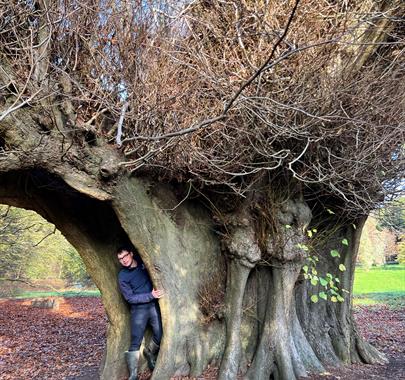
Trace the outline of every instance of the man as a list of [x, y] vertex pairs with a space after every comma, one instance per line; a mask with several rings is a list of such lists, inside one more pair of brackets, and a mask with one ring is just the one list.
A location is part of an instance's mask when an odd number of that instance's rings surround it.
[[163, 296], [163, 291], [154, 289], [148, 273], [144, 265], [139, 256], [135, 257], [133, 251], [128, 247], [120, 247], [117, 251], [117, 257], [123, 268], [121, 270], [118, 275], [119, 287], [124, 298], [130, 304], [131, 310], [131, 344], [129, 350], [125, 352], [125, 356], [130, 374], [129, 380], [138, 380], [137, 374], [140, 348], [146, 327], [148, 324], [152, 327], [153, 336], [149, 347], [144, 349], [143, 353], [148, 363], [149, 368], [153, 371], [159, 348], [162, 336], [162, 328], [161, 317], [159, 307], [157, 300]]

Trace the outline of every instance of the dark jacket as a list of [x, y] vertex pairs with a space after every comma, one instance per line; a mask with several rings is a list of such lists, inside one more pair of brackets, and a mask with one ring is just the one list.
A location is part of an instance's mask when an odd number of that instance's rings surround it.
[[155, 300], [155, 299], [152, 295], [153, 286], [151, 280], [147, 271], [144, 265], [140, 259], [136, 258], [135, 259], [138, 264], [135, 268], [122, 268], [118, 275], [118, 280], [120, 289], [123, 296], [127, 302], [133, 305], [148, 303]]

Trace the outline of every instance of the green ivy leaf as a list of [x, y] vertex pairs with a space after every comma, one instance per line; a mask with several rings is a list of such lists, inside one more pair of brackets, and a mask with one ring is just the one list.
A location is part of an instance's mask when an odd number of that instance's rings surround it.
[[319, 297], [325, 300], [327, 300], [327, 294], [324, 292], [320, 292], [319, 295]]
[[338, 297], [332, 296], [331, 299], [332, 302], [336, 303], [338, 301], [337, 298]]
[[326, 275], [327, 279], [328, 277], [331, 281], [333, 278], [332, 274], [328, 273]]
[[311, 271], [313, 275], [317, 275], [318, 274], [317, 270], [313, 267], [311, 270]]
[[312, 295], [311, 298], [310, 298], [313, 303], [317, 303], [318, 301], [318, 296], [316, 295]]
[[331, 256], [334, 257], [340, 257], [340, 255], [338, 251], [334, 249], [330, 251]]
[[344, 298], [342, 296], [338, 295], [337, 298], [338, 301], [340, 302], [344, 302]]
[[287, 225], [289, 224], [285, 225], [285, 228], [288, 229], [292, 228], [291, 225]]
[[339, 266], [339, 270], [343, 272], [347, 269], [346, 268], [345, 265], [341, 264]]
[[328, 283], [328, 281], [321, 277], [319, 279], [321, 285], [325, 287]]
[[318, 284], [318, 279], [314, 277], [313, 277], [310, 282], [311, 282], [312, 285], [315, 286]]
[[307, 265], [304, 265], [303, 268], [302, 268], [305, 273], [307, 273], [309, 268], [308, 267]]
[[311, 230], [315, 233], [317, 233], [317, 229], [315, 228], [314, 228]]
[[328, 209], [327, 208], [327, 212], [332, 215], [333, 214], [335, 214], [332, 210]]
[[305, 273], [304, 276], [305, 279], [308, 279], [309, 277], [309, 275]]
[[342, 244], [348, 246], [349, 244], [347, 239], [346, 238], [342, 240]]
[[335, 278], [335, 282], [340, 283], [340, 282], [339, 278]]

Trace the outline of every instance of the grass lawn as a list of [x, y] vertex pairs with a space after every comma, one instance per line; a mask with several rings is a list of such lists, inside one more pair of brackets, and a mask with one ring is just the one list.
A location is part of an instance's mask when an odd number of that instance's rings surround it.
[[82, 290], [74, 291], [68, 290], [70, 291], [59, 291], [61, 292], [53, 291], [24, 291], [13, 297], [13, 298], [18, 299], [31, 298], [54, 297], [93, 297], [91, 296], [97, 297], [101, 296], [99, 290]]
[[391, 265], [389, 266], [373, 267], [368, 270], [361, 268], [356, 268], [354, 283], [354, 305], [368, 305], [387, 304], [394, 307], [405, 307], [405, 265]]

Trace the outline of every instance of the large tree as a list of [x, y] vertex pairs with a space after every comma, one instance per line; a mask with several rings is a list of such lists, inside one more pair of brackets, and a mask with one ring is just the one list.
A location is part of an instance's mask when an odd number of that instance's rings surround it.
[[0, 53], [0, 202], [35, 210], [55, 225], [78, 250], [101, 294], [109, 322], [106, 355], [100, 369], [102, 379], [117, 379], [126, 371], [123, 355], [129, 339], [128, 310], [118, 292], [116, 280], [118, 265], [113, 254], [117, 244], [133, 243], [147, 265], [156, 286], [167, 290], [161, 301], [164, 336], [153, 379], [166, 379], [175, 374], [199, 375], [210, 363], [219, 365], [219, 379], [235, 379], [238, 370], [250, 379], [294, 379], [310, 371], [322, 371], [325, 365], [355, 362], [377, 363], [385, 359], [358, 335], [351, 313], [351, 294], [355, 261], [364, 217], [377, 203], [396, 194], [403, 169], [404, 77], [403, 2], [399, 1], [229, 1], [57, 1], [8, 1], [1, 4]]

